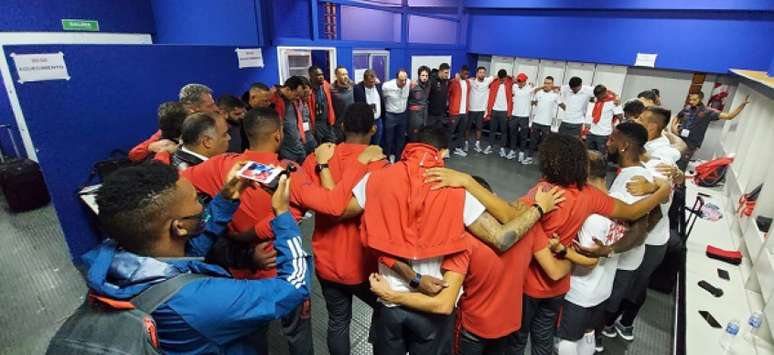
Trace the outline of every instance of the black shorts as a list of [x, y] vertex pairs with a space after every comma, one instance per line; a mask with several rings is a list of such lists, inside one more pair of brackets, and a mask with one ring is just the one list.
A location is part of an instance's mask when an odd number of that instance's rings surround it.
[[605, 303], [605, 308], [608, 313], [616, 313], [619, 311], [621, 303], [626, 297], [633, 282], [636, 270], [631, 271], [618, 269], [615, 276], [614, 283], [611, 295]]
[[605, 311], [604, 302], [592, 307], [588, 308], [580, 306], [565, 300], [559, 321], [557, 333], [556, 336], [564, 340], [575, 341], [582, 339], [587, 330], [595, 329], [604, 322], [604, 317]]

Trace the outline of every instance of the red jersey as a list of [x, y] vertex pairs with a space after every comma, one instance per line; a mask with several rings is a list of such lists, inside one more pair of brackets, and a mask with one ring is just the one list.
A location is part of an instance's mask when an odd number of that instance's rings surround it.
[[[578, 232], [585, 221], [590, 215], [595, 214], [609, 216], [613, 211], [615, 200], [606, 193], [590, 185], [586, 185], [580, 190], [575, 187], [565, 188], [565, 200], [558, 209], [545, 215], [540, 222], [540, 232], [544, 233], [543, 237], [548, 238], [555, 233], [559, 236], [561, 244], [570, 247]], [[557, 281], [553, 281], [543, 270], [537, 261], [532, 259], [525, 287], [525, 293], [534, 298], [548, 298], [565, 294], [570, 289], [570, 274]], [[521, 199], [530, 206], [534, 201], [535, 186], [529, 194]]]
[[149, 145], [161, 139], [161, 131], [159, 130], [150, 137], [136, 146], [131, 149], [128, 154], [128, 158], [133, 161], [137, 162], [142, 161], [152, 153], [149, 149]]

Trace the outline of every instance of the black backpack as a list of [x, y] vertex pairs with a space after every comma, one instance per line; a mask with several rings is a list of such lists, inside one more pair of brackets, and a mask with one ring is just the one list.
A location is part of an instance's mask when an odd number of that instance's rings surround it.
[[156, 324], [150, 314], [159, 306], [164, 303], [183, 287], [192, 281], [209, 277], [201, 274], [186, 273], [178, 275], [161, 283], [152, 286], [128, 301], [115, 300], [89, 293], [86, 300], [65, 322], [52, 339], [46, 353], [51, 355], [102, 354], [126, 355], [131, 354], [162, 354], [156, 332]]

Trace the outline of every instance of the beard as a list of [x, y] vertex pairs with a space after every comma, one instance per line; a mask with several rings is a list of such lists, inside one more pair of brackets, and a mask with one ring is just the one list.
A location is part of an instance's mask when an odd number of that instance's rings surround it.
[[610, 162], [617, 164], [619, 160], [619, 154], [618, 150], [616, 150], [611, 153], [609, 150], [607, 156], [607, 161]]

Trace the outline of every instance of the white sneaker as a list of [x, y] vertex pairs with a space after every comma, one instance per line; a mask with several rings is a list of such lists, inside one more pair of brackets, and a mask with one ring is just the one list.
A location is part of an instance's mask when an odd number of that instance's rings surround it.
[[512, 159], [516, 158], [516, 152], [514, 150], [510, 150], [510, 151], [505, 158], [509, 160], [514, 160]]
[[469, 150], [469, 142], [467, 140], [464, 142], [464, 146], [463, 150], [466, 152], [470, 151]]
[[493, 151], [491, 144], [490, 146], [487, 146], [487, 148], [483, 150], [483, 154], [488, 155], [492, 153]]
[[467, 153], [461, 149], [460, 148], [456, 148], [453, 153], [454, 154], [461, 157], [466, 157], [467, 155]]
[[523, 162], [523, 161], [525, 157], [524, 153], [523, 152], [519, 152], [518, 155], [518, 161], [519, 163]]
[[482, 150], [480, 146], [480, 141], [477, 140], [474, 146], [474, 151], [478, 153], [482, 153]]
[[522, 164], [525, 165], [529, 165], [533, 164], [533, 158], [531, 157], [526, 157], [522, 160]]
[[390, 155], [389, 157], [389, 161], [391, 164], [395, 162], [395, 155]]
[[507, 155], [505, 150], [504, 148], [500, 148], [499, 152], [499, 156], [502, 158], [506, 158]]

